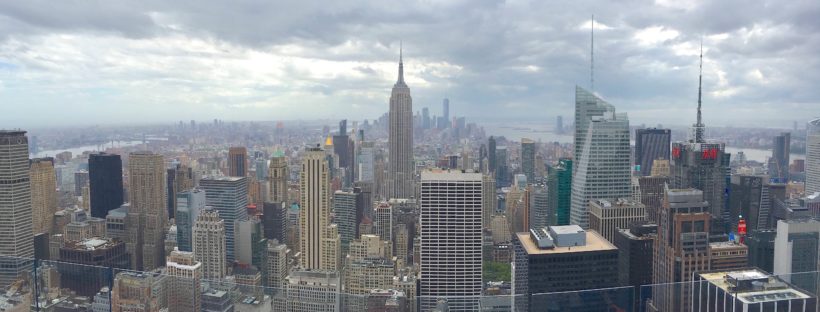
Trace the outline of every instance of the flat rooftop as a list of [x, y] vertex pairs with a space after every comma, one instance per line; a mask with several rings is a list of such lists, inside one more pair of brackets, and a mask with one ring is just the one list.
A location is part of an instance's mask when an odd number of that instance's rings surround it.
[[460, 170], [432, 169], [430, 170], [426, 170], [421, 172], [421, 180], [423, 181], [427, 180], [428, 181], [482, 181], [482, 173], [464, 172]]
[[532, 240], [529, 232], [519, 232], [515, 234], [521, 243], [527, 253], [531, 255], [552, 254], [575, 253], [597, 251], [617, 250], [617, 248], [595, 231], [589, 230], [586, 233], [586, 244], [582, 246], [562, 247], [556, 247], [548, 249], [539, 249]]
[[[764, 302], [781, 301], [791, 299], [805, 299], [813, 297], [799, 290], [795, 289], [778, 278], [767, 274], [757, 269], [742, 269], [742, 270], [701, 273], [699, 275], [710, 283], [721, 289], [729, 295], [737, 298], [741, 301], [748, 304], [754, 304]], [[745, 290], [737, 290], [727, 279], [727, 277], [738, 280], [754, 280], [767, 279], [767, 282], [763, 284], [761, 289]]]
[[200, 181], [204, 180], [221, 181], [229, 181], [233, 182], [241, 180], [245, 178], [245, 177], [222, 176], [203, 176]]

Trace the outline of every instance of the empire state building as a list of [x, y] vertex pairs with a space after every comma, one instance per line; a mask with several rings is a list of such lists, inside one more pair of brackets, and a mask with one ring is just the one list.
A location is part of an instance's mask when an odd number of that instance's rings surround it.
[[414, 178], [413, 145], [413, 124], [412, 101], [409, 88], [404, 80], [402, 57], [400, 53], [398, 80], [393, 86], [390, 99], [389, 120], [389, 154], [388, 171], [387, 198], [409, 198], [415, 195]]

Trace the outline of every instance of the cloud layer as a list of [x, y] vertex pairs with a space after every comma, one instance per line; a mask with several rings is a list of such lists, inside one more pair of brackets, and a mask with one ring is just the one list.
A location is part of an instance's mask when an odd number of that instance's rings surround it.
[[332, 118], [371, 119], [387, 111], [389, 90], [396, 78], [399, 40], [403, 41], [407, 81], [414, 95], [414, 110], [429, 106], [432, 113], [439, 114], [441, 97], [450, 96], [452, 113], [474, 119], [502, 118], [551, 121], [555, 115], [572, 116], [574, 85], [590, 86], [590, 15], [595, 13], [595, 91], [629, 114], [633, 124], [688, 124], [693, 121], [697, 92], [699, 43], [704, 40], [704, 109], [706, 125], [761, 125], [786, 127], [820, 113], [820, 18], [820, 1], [657, 1], [633, 0], [614, 3], [589, 1], [425, 1], [395, 3], [387, 1], [277, 1], [273, 3], [258, 1], [37, 1], [0, 1], [0, 123], [6, 127], [169, 121], [194, 119], [265, 120]]

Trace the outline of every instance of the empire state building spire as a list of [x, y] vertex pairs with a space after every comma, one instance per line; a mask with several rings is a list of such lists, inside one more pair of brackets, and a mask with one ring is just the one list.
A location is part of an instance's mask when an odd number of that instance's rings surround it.
[[396, 84], [396, 86], [406, 86], [405, 81], [404, 83], [403, 66], [403, 53], [402, 44], [400, 41], [400, 52], [399, 67], [398, 78]]

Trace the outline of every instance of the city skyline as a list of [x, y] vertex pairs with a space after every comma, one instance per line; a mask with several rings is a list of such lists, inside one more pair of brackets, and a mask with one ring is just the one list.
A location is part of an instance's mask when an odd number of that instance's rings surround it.
[[[208, 120], [217, 117], [229, 120], [285, 120], [310, 118], [349, 119], [376, 118], [387, 110], [385, 91], [395, 76], [396, 53], [400, 40], [404, 40], [407, 82], [414, 88], [415, 112], [429, 106], [435, 116], [441, 114], [438, 104], [444, 96], [451, 99], [451, 115], [475, 119], [525, 117], [546, 122], [558, 114], [568, 116], [572, 113], [572, 86], [589, 87], [589, 30], [591, 13], [606, 12], [595, 16], [595, 92], [630, 114], [633, 123], [688, 124], [675, 116], [694, 116], [696, 99], [699, 41], [704, 41], [704, 123], [711, 126], [759, 124], [764, 121], [785, 127], [794, 120], [806, 120], [800, 112], [816, 107], [815, 72], [801, 70], [816, 63], [817, 37], [812, 31], [818, 23], [810, 18], [820, 7], [809, 3], [779, 4], [781, 14], [766, 14], [772, 3], [745, 5], [743, 15], [727, 17], [723, 13], [736, 3], [659, 2], [651, 6], [633, 7], [587, 2], [556, 10], [550, 3], [410, 4], [401, 10], [374, 3], [338, 4], [328, 7], [307, 3], [291, 4], [286, 17], [274, 7], [225, 7], [206, 2], [196, 9], [177, 4], [155, 5], [145, 3], [128, 9], [113, 3], [98, 7], [73, 6], [38, 12], [36, 2], [0, 4], [0, 66], [0, 101], [17, 104], [0, 107], [0, 121], [12, 128], [29, 128], [49, 125], [106, 124], [179, 120], [173, 112], [186, 110], [188, 119]], [[229, 27], [203, 13], [217, 11], [242, 23]], [[32, 116], [23, 110], [53, 111], [70, 106], [65, 112]], [[318, 16], [323, 23], [311, 22]], [[102, 44], [111, 49], [96, 49]]]

